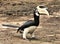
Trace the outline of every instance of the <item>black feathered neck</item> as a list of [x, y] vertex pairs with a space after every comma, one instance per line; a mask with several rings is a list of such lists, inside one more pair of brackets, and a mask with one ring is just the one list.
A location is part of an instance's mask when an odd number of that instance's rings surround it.
[[35, 10], [34, 13], [34, 21], [36, 26], [40, 25], [39, 24], [39, 16], [36, 15], [36, 12], [38, 14], [40, 13]]

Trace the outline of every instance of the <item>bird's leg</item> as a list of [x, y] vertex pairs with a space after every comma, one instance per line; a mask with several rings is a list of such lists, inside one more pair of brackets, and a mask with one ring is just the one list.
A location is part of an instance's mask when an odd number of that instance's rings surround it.
[[26, 37], [29, 31], [26, 29], [23, 31], [23, 39], [28, 39]]
[[35, 38], [35, 34], [33, 32], [32, 34], [32, 38]]

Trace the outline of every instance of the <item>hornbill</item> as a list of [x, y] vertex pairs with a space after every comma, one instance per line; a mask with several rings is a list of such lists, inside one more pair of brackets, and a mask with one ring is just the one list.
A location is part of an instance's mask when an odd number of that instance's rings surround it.
[[[32, 36], [33, 37], [35, 37], [34, 33], [33, 33], [38, 26], [39, 24], [39, 17], [41, 13], [47, 14], [49, 17], [49, 14], [47, 10], [47, 6], [46, 8], [44, 5], [40, 5], [36, 7], [33, 13], [34, 19], [35, 20], [30, 20], [26, 22], [21, 26], [17, 29], [17, 32], [21, 31], [19, 30], [23, 31], [23, 39], [27, 39], [27, 37], [26, 37], [29, 32]], [[9, 26], [7, 25], [2, 25], [5, 26]], [[12, 25], [12, 27], [13, 27], [13, 26]]]

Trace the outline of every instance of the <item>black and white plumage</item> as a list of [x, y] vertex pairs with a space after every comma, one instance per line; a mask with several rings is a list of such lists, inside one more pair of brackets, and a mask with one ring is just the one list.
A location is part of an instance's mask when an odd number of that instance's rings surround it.
[[26, 39], [26, 35], [29, 33], [33, 34], [32, 37], [34, 37], [34, 34], [33, 33], [35, 29], [36, 29], [39, 24], [39, 11], [38, 13], [36, 9], [33, 14], [34, 14], [34, 20], [30, 20], [25, 23], [20, 27], [19, 28], [17, 31], [18, 32], [20, 30], [24, 31], [23, 32], [23, 38]]
[[34, 37], [34, 34], [33, 33], [39, 24], [39, 17], [40, 13], [44, 13], [48, 15], [49, 17], [49, 14], [47, 10], [46, 11], [47, 8], [43, 6], [37, 6], [35, 10], [34, 11], [33, 16], [34, 14], [34, 20], [30, 20], [28, 21], [20, 27], [19, 28], [17, 31], [18, 33], [19, 30], [23, 30], [23, 38], [26, 39], [27, 34], [30, 33], [32, 34], [32, 37]]
[[32, 37], [35, 37], [34, 33], [33, 33], [39, 24], [39, 17], [40, 13], [43, 13], [48, 15], [49, 17], [49, 14], [47, 10], [46, 11], [47, 8], [43, 6], [39, 5], [39, 7], [38, 5], [34, 11], [33, 16], [34, 14], [34, 20], [30, 20], [26, 22], [20, 27], [18, 28], [17, 32], [19, 32], [19, 30], [23, 31], [23, 39], [27, 39], [27, 37], [26, 37], [28, 33], [31, 33]]
[[39, 16], [35, 15], [40, 13], [36, 12], [36, 9], [34, 12], [34, 20], [30, 20], [26, 22], [20, 27], [19, 28], [17, 31], [18, 32], [20, 30], [24, 30], [24, 29], [29, 27], [32, 26], [38, 26], [39, 24]]

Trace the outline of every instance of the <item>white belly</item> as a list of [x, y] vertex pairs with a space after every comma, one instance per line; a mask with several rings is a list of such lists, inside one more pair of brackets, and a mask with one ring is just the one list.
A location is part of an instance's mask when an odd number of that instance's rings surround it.
[[37, 27], [35, 26], [30, 26], [30, 27], [23, 29], [25, 30], [29, 32], [29, 33], [33, 33]]

